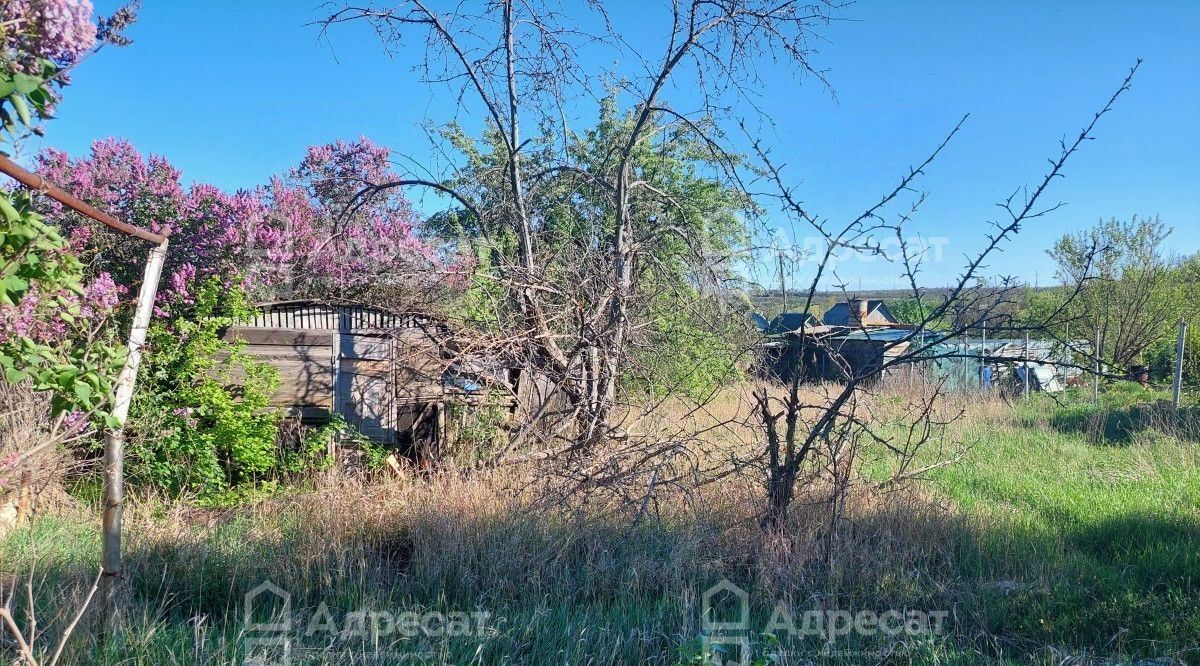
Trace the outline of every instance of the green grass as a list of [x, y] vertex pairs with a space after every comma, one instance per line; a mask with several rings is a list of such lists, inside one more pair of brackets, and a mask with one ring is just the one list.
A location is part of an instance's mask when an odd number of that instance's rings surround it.
[[[298, 663], [467, 663], [688, 664], [700, 657], [698, 596], [715, 581], [726, 577], [751, 590], [753, 626], [765, 626], [777, 599], [803, 609], [827, 605], [855, 609], [951, 609], [951, 631], [942, 637], [844, 640], [831, 652], [812, 639], [783, 646], [798, 652], [780, 663], [1057, 664], [1070, 657], [1092, 656], [1118, 663], [1165, 656], [1200, 664], [1200, 446], [1146, 430], [1109, 440], [1078, 426], [1102, 410], [1125, 410], [1132, 397], [1116, 395], [1098, 409], [1078, 403], [1058, 407], [1043, 396], [962, 433], [975, 444], [960, 463], [936, 470], [917, 498], [881, 500], [852, 510], [844, 535], [836, 581], [824, 567], [820, 509], [797, 509], [793, 534], [783, 547], [758, 544], [744, 508], [759, 498], [757, 486], [719, 488], [696, 507], [635, 526], [618, 514], [532, 510], [499, 486], [477, 486], [465, 481], [418, 482], [333, 494], [296, 494], [245, 507], [196, 509], [148, 499], [137, 503], [127, 540], [131, 584], [127, 625], [101, 647], [85, 630], [69, 646], [69, 664], [237, 663], [242, 645], [242, 594], [268, 577], [292, 592], [295, 617], [304, 624], [326, 603], [342, 628], [347, 608], [421, 612], [487, 609], [494, 617], [482, 633], [462, 637], [302, 638]], [[56, 629], [98, 567], [99, 539], [94, 508], [44, 517], [0, 543], [0, 573], [27, 572], [29, 562], [38, 561], [36, 593], [41, 626]], [[760, 636], [758, 658], [766, 659], [777, 648]], [[84, 484], [78, 496], [95, 503], [94, 488]]]
[[[1043, 397], [1028, 405], [1019, 405], [1012, 421], [981, 425], [967, 435], [975, 444], [961, 464], [939, 469], [933, 476], [933, 486], [963, 510], [977, 529], [977, 542], [964, 544], [958, 556], [966, 574], [980, 581], [995, 581], [1002, 592], [979, 607], [983, 625], [999, 635], [1010, 634], [1025, 640], [1112, 653], [1151, 656], [1174, 654], [1200, 658], [1200, 446], [1152, 432], [1141, 432], [1119, 442], [1093, 441], [1083, 433], [1058, 430], [1063, 414], [1095, 409], [1077, 406], [1056, 407]], [[1118, 404], [1099, 409], [1122, 409]]]

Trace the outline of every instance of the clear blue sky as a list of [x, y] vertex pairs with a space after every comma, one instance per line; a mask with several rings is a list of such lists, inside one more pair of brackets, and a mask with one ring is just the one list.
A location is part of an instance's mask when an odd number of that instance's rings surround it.
[[[844, 20], [825, 29], [817, 64], [828, 69], [837, 100], [818, 85], [775, 69], [765, 79], [759, 105], [776, 119], [776, 156], [784, 156], [808, 203], [828, 217], [851, 216], [892, 186], [907, 166], [920, 160], [966, 111], [973, 117], [923, 183], [931, 197], [920, 216], [921, 233], [945, 238], [945, 260], [928, 266], [925, 284], [944, 284], [957, 273], [963, 254], [979, 246], [986, 222], [1000, 213], [993, 204], [1021, 185], [1037, 181], [1062, 135], [1076, 133], [1116, 86], [1137, 57], [1146, 59], [1133, 88], [1101, 126], [1050, 195], [1069, 204], [1048, 218], [1030, 225], [988, 271], [1048, 281], [1053, 271], [1042, 253], [1063, 231], [1084, 228], [1102, 217], [1158, 214], [1175, 229], [1173, 248], [1183, 255], [1200, 247], [1200, 2], [963, 2], [943, 0], [911, 3], [864, 1], [843, 11]], [[444, 89], [425, 87], [409, 69], [420, 50], [387, 57], [366, 30], [335, 31], [330, 49], [307, 24], [324, 13], [319, 2], [280, 0], [186, 2], [146, 0], [131, 48], [107, 50], [80, 68], [45, 142], [78, 155], [93, 138], [127, 136], [142, 150], [163, 154], [184, 171], [185, 178], [231, 188], [250, 187], [298, 162], [306, 145], [365, 134], [422, 164], [431, 161], [430, 147], [419, 124], [451, 118], [455, 109]], [[841, 269], [852, 284], [890, 287], [894, 271], [880, 265], [850, 263]], [[646, 2], [610, 2], [613, 17], [630, 16]], [[635, 43], [652, 43], [652, 21], [636, 21]], [[97, 0], [99, 11], [108, 13], [119, 3]]]

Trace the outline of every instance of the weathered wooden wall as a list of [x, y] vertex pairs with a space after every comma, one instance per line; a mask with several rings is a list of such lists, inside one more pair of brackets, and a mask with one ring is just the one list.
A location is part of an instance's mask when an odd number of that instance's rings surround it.
[[334, 366], [333, 347], [337, 334], [330, 331], [304, 331], [232, 327], [225, 334], [225, 340], [242, 342], [246, 353], [275, 367], [280, 373], [280, 385], [273, 398], [276, 404], [291, 408], [305, 418], [328, 418], [333, 409], [333, 394]]
[[224, 339], [243, 343], [246, 354], [269, 363], [279, 371], [281, 381], [272, 401], [307, 420], [322, 420], [338, 413], [367, 437], [382, 441], [395, 440], [399, 407], [440, 401], [444, 394], [442, 379], [446, 367], [436, 325], [417, 315], [399, 315], [359, 306], [298, 302], [266, 305], [255, 319], [227, 330]]

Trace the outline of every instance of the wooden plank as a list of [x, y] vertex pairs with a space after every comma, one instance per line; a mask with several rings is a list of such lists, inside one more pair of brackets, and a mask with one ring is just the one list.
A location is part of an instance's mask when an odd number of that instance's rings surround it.
[[298, 406], [289, 406], [285, 413], [290, 417], [299, 417], [303, 423], [319, 423], [328, 422], [331, 417], [331, 410], [326, 406], [320, 406], [300, 405]]
[[373, 440], [391, 443], [395, 441], [396, 425], [395, 390], [392, 353], [393, 342], [390, 337], [372, 335], [340, 334], [337, 338], [337, 377], [334, 389], [334, 410], [345, 418], [348, 423]]
[[326, 366], [330, 365], [330, 350], [328, 346], [304, 345], [289, 346], [285, 345], [259, 345], [247, 345], [243, 348], [245, 353], [264, 360], [273, 362], [277, 360], [284, 361], [291, 359], [309, 361], [320, 363]]
[[312, 346], [329, 346], [329, 334], [316, 331], [310, 331], [290, 329], [270, 328], [231, 327], [223, 334], [223, 339], [230, 342], [239, 341], [252, 345]]
[[[324, 336], [326, 345], [302, 345], [290, 346], [278, 344], [247, 344], [243, 351], [250, 357], [268, 363], [278, 371], [280, 380], [279, 386], [272, 396], [272, 402], [276, 405], [302, 407], [316, 406], [331, 409], [333, 402], [333, 372], [328, 336]], [[238, 373], [236, 367], [232, 374], [236, 377]]]
[[382, 377], [390, 377], [393, 370], [392, 360], [354, 359], [341, 358], [340, 363], [341, 371], [346, 373]]

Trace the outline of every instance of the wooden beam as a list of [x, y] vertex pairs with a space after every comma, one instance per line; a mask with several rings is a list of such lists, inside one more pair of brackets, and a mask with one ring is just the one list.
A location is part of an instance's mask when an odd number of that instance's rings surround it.
[[116, 384], [111, 414], [116, 425], [106, 432], [104, 438], [104, 467], [105, 481], [102, 526], [102, 570], [100, 590], [105, 610], [105, 633], [115, 626], [119, 609], [118, 578], [122, 572], [121, 542], [123, 503], [124, 428], [136, 380], [166, 254], [168, 243], [165, 238], [161, 244], [151, 250], [148, 257], [129, 336], [127, 355]]

